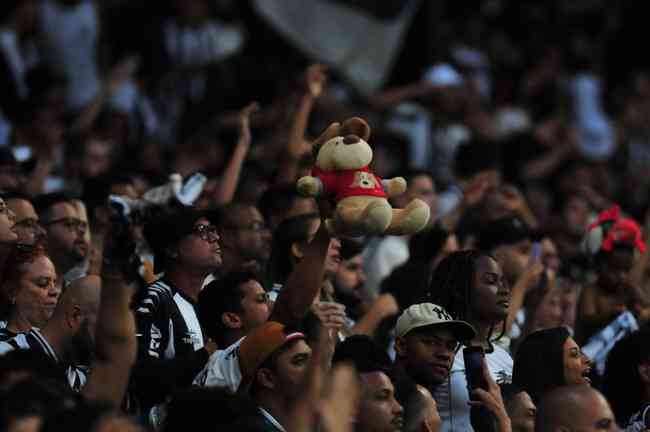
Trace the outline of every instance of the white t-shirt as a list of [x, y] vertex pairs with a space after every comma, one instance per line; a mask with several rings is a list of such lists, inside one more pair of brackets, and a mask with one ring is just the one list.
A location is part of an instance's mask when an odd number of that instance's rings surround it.
[[382, 238], [373, 239], [373, 240], [364, 252], [365, 265], [367, 277], [366, 286], [371, 292], [376, 293], [380, 292], [381, 283], [394, 269], [407, 261], [409, 257], [408, 240], [407, 236], [394, 236], [390, 235]]
[[[432, 392], [435, 399], [442, 422], [441, 432], [462, 432], [473, 431], [470, 421], [470, 408], [467, 403], [469, 400], [463, 355], [463, 347], [455, 356], [450, 375], [449, 380], [436, 388]], [[509, 353], [497, 345], [494, 345], [494, 352], [486, 354], [488, 368], [493, 379], [499, 384], [510, 383], [512, 379], [513, 361]]]
[[101, 84], [97, 62], [97, 45], [99, 37], [99, 18], [94, 2], [87, 0], [82, 1], [73, 6], [66, 6], [52, 0], [48, 0], [42, 3], [41, 18], [42, 38], [46, 60], [67, 78], [68, 82], [67, 91], [67, 105], [74, 109], [80, 109], [91, 101], [94, 96], [98, 94]]
[[226, 387], [235, 392], [237, 391], [242, 379], [242, 375], [239, 362], [239, 347], [244, 339], [244, 337], [223, 350], [217, 350], [209, 357], [208, 361], [202, 370], [198, 373], [193, 382], [193, 385], [209, 387]]

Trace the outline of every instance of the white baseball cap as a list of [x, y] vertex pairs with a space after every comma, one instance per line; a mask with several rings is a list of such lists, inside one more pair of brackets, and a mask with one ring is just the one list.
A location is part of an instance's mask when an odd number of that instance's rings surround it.
[[438, 305], [430, 303], [421, 303], [412, 305], [405, 310], [400, 316], [397, 321], [396, 328], [396, 337], [403, 337], [412, 330], [418, 328], [428, 326], [440, 326], [448, 329], [460, 340], [472, 340], [477, 334], [475, 330], [469, 323], [459, 320], [454, 320], [445, 309]]

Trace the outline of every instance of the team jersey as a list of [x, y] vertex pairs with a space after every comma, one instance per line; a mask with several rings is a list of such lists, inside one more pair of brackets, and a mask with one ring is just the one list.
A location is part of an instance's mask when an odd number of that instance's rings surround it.
[[219, 350], [213, 353], [205, 366], [194, 379], [194, 385], [212, 387], [226, 387], [235, 392], [237, 391], [242, 379], [242, 375], [239, 362], [239, 348], [245, 337], [244, 337], [223, 350]]
[[136, 302], [135, 312], [137, 328], [138, 356], [135, 369], [132, 389], [144, 407], [164, 402], [166, 398], [175, 388], [189, 385], [208, 359], [208, 354], [204, 347], [204, 338], [194, 302], [175, 288], [168, 280], [161, 279], [148, 286]]
[[647, 404], [638, 412], [632, 416], [628, 421], [624, 430], [624, 432], [642, 432], [646, 430], [646, 418], [650, 417], [650, 404]]
[[18, 335], [19, 334], [15, 333], [8, 329], [8, 325], [7, 321], [0, 321], [0, 341], [6, 341]]
[[43, 355], [52, 361], [55, 366], [62, 369], [69, 387], [75, 392], [79, 392], [86, 382], [89, 369], [85, 366], [66, 364], [59, 358], [53, 348], [49, 343], [42, 335], [38, 329], [32, 328], [29, 332], [19, 334], [13, 338], [0, 343], [0, 355], [4, 355], [10, 351], [22, 349], [25, 350], [32, 350]]

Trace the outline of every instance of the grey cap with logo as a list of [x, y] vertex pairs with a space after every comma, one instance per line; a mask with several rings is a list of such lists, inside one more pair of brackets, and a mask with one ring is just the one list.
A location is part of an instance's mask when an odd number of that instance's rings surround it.
[[396, 328], [396, 337], [403, 337], [413, 330], [417, 328], [432, 326], [438, 326], [450, 330], [457, 339], [464, 341], [473, 339], [476, 335], [475, 329], [467, 322], [460, 320], [454, 320], [444, 308], [438, 305], [431, 303], [422, 303], [409, 306], [400, 316], [397, 321]]

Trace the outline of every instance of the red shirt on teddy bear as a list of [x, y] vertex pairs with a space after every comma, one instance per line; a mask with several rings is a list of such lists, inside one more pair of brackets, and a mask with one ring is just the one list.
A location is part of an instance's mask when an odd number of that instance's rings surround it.
[[387, 197], [380, 179], [371, 172], [368, 166], [358, 169], [327, 171], [314, 167], [311, 174], [322, 182], [325, 194], [333, 194], [336, 202], [351, 196], [366, 196]]

